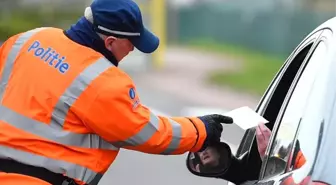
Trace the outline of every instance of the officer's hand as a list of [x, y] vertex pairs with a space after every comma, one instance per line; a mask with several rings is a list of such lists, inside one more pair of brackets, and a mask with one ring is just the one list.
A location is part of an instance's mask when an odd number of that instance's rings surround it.
[[221, 124], [221, 123], [228, 124], [229, 124], [233, 123], [233, 119], [230, 117], [229, 117], [222, 115], [217, 114], [213, 114], [211, 115], [207, 115], [199, 117], [200, 120], [205, 124], [207, 135], [206, 139], [201, 150], [199, 151], [203, 151], [205, 148], [213, 143], [217, 143], [220, 142], [221, 132], [222, 134], [223, 128]]

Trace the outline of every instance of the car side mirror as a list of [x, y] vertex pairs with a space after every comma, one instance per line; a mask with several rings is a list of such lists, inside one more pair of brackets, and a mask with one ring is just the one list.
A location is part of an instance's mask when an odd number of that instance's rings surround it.
[[217, 177], [225, 173], [230, 166], [233, 158], [235, 156], [233, 156], [229, 145], [226, 144], [221, 142], [214, 145], [209, 146], [204, 150], [200, 152], [194, 152], [196, 153], [189, 152], [186, 163], [188, 170], [195, 175], [206, 177]]

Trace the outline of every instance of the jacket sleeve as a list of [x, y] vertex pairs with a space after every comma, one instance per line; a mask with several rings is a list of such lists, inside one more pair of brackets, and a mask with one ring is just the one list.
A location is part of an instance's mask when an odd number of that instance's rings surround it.
[[182, 154], [189, 151], [194, 152], [199, 150], [202, 146], [206, 137], [205, 125], [197, 118], [193, 117], [189, 118], [185, 117], [166, 117], [157, 115], [147, 107], [142, 104], [136, 91], [134, 84], [128, 76], [118, 74], [114, 79], [110, 79], [110, 83], [106, 84], [103, 89], [99, 91], [93, 103], [90, 107], [86, 116], [85, 122], [86, 126], [115, 146], [132, 150], [140, 151], [146, 153], [167, 155]]

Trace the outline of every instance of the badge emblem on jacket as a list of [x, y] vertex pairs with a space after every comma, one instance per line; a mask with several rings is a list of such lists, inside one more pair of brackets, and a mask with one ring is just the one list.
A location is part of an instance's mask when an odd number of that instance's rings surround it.
[[132, 109], [135, 110], [138, 106], [140, 103], [140, 101], [137, 95], [136, 96], [135, 88], [130, 88], [129, 93], [129, 95], [131, 99], [133, 102]]

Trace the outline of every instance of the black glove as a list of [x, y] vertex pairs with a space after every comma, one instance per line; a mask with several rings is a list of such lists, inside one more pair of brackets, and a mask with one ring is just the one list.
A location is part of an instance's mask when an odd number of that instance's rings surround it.
[[230, 117], [229, 117], [222, 115], [217, 114], [213, 114], [211, 115], [207, 115], [199, 117], [200, 120], [205, 124], [207, 135], [206, 139], [200, 151], [202, 151], [208, 146], [214, 143], [216, 143], [220, 142], [221, 132], [222, 134], [223, 128], [221, 124], [221, 123], [228, 124], [229, 124], [233, 123], [233, 119]]

